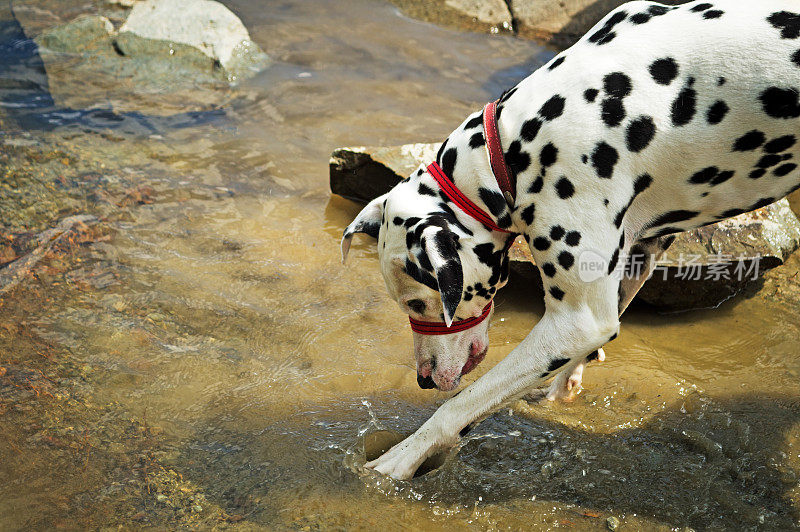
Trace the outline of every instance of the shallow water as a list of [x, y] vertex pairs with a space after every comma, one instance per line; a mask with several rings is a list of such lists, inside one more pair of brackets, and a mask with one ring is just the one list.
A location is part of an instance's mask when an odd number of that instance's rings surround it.
[[[771, 284], [713, 309], [664, 316], [638, 307], [625, 314], [621, 336], [607, 347], [608, 360], [587, 369], [583, 391], [572, 404], [515, 405], [478, 425], [438, 470], [407, 483], [359, 473], [363, 434], [380, 429], [406, 433], [417, 427], [447, 395], [417, 388], [407, 322], [386, 295], [372, 242], [357, 236], [346, 268], [339, 262], [339, 237], [360, 206], [329, 194], [326, 161], [333, 147], [442, 140], [463, 117], [552, 57], [552, 52], [512, 37], [462, 33], [407, 19], [392, 6], [368, 0], [271, 2], [267, 6], [243, 0], [227, 2], [276, 63], [233, 90], [223, 110], [190, 123], [107, 110], [130, 127], [113, 127], [94, 111], [62, 124], [49, 119], [62, 110], [41, 85], [14, 90], [14, 101], [37, 102], [10, 116], [1, 138], [79, 154], [70, 191], [84, 202], [69, 206], [105, 215], [109, 238], [81, 247], [67, 265], [53, 264], [1, 303], [0, 320], [1, 403], [0, 528], [163, 527], [474, 529], [566, 528], [605, 529], [607, 517], [616, 516], [626, 528], [665, 530], [673, 528], [783, 529], [797, 527], [800, 465], [798, 309], [793, 300], [777, 298]], [[543, 310], [537, 292], [515, 280], [498, 298], [489, 356], [465, 381], [471, 382], [504, 356], [526, 335]], [[119, 209], [97, 197], [145, 184], [153, 188], [152, 201]], [[111, 283], [76, 282], [85, 271], [111, 272]], [[781, 269], [788, 280], [800, 268], [796, 257]]]

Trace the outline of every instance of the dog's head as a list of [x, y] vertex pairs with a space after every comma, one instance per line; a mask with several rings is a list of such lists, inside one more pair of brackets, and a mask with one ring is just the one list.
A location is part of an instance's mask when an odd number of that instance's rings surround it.
[[[453, 205], [447, 197], [438, 193], [438, 185], [428, 173], [420, 169], [407, 180], [400, 183], [388, 193], [370, 202], [345, 230], [342, 242], [342, 259], [346, 258], [354, 233], [366, 233], [377, 239], [381, 270], [389, 293], [405, 313], [417, 320], [447, 323], [479, 316], [495, 294], [507, 282], [509, 262], [505, 247], [506, 235], [490, 231], [471, 218], [453, 209]], [[418, 382], [421, 387], [450, 391], [459, 385], [461, 376], [472, 370], [484, 357], [488, 346], [488, 318], [472, 328], [451, 334], [429, 335], [413, 333]]]

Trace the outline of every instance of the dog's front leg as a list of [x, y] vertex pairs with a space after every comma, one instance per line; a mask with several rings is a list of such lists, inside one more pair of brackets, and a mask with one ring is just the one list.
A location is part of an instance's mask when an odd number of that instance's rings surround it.
[[[567, 310], [559, 309], [547, 312], [522, 343], [487, 373], [444, 404], [413, 434], [377, 459], [366, 464], [367, 467], [398, 479], [409, 479], [425, 459], [440, 450], [456, 445], [461, 430], [469, 424], [481, 419], [513, 400], [523, 395], [534, 386], [541, 383], [559, 370], [598, 348], [617, 332], [618, 323], [614, 299], [614, 305], [601, 308], [578, 305]], [[610, 288], [612, 294], [617, 288]]]

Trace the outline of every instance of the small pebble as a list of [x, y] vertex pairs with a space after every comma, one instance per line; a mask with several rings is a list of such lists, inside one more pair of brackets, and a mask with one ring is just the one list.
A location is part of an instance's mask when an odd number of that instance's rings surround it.
[[616, 530], [619, 526], [620, 522], [619, 521], [616, 517], [612, 516], [607, 519], [606, 524], [608, 529], [611, 530]]

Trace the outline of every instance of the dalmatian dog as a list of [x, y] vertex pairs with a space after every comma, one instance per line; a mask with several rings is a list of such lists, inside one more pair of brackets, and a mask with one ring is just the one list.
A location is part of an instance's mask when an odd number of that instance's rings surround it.
[[[354, 233], [363, 232], [377, 238], [380, 267], [390, 295], [411, 319], [419, 384], [424, 388], [456, 389], [462, 376], [482, 360], [488, 345], [488, 319], [494, 294], [508, 281], [508, 241], [520, 232], [528, 243], [545, 285], [545, 313], [528, 335], [507, 357], [440, 407], [416, 432], [365, 466], [398, 479], [409, 479], [427, 456], [454, 445], [469, 426], [555, 377], [550, 395], [564, 395], [579, 383], [587, 358], [602, 356], [599, 349], [618, 334], [621, 314], [651, 272], [655, 262], [678, 233], [765, 206], [800, 188], [800, 143], [800, 4], [795, 0], [701, 0], [674, 7], [641, 0], [627, 3], [611, 12], [574, 45], [502, 95], [494, 112], [504, 163], [516, 186], [504, 195], [487, 152], [487, 133], [481, 111], [470, 116], [444, 141], [433, 166], [422, 167], [388, 193], [370, 202], [345, 230], [341, 248], [345, 258]], [[483, 224], [442, 188], [439, 171], [475, 206], [492, 219]], [[589, 279], [582, 272], [588, 257], [602, 264]]]

